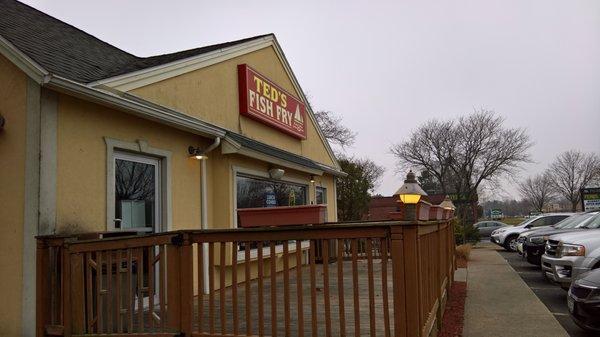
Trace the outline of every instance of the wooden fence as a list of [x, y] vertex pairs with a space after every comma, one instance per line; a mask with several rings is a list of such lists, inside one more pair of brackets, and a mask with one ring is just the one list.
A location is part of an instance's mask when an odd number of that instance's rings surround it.
[[39, 237], [37, 250], [37, 336], [44, 336], [316, 336], [428, 336], [438, 328], [454, 269], [454, 246], [452, 225], [448, 220], [411, 222], [399, 221], [225, 230], [180, 231], [131, 237], [89, 240], [73, 237]]

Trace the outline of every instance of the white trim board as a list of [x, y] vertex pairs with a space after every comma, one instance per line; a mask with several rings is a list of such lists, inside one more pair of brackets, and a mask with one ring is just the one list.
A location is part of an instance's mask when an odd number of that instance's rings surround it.
[[35, 324], [31, 323], [36, 321], [36, 241], [35, 237], [38, 233], [39, 218], [40, 168], [40, 108], [41, 86], [32, 79], [28, 79], [26, 93], [27, 100], [26, 112], [27, 116], [26, 131], [25, 168], [24, 215], [23, 221], [22, 282], [22, 323], [22, 336], [36, 336]]

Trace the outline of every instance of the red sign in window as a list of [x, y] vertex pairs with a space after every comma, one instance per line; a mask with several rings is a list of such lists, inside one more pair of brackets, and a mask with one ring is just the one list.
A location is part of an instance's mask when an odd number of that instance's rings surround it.
[[245, 64], [238, 65], [238, 73], [240, 105], [240, 114], [256, 120], [268, 125], [276, 128], [294, 137], [301, 139], [306, 139], [306, 107], [301, 101], [274, 83]]

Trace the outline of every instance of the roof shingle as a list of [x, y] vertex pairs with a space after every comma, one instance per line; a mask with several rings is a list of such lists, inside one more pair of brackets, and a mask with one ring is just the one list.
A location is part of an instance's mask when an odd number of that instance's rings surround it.
[[168, 54], [146, 57], [138, 57], [109, 44], [77, 28], [24, 4], [14, 0], [0, 0], [0, 35], [3, 37], [49, 72], [82, 83], [88, 83], [115, 76], [172, 62], [234, 45], [270, 35], [269, 34]]

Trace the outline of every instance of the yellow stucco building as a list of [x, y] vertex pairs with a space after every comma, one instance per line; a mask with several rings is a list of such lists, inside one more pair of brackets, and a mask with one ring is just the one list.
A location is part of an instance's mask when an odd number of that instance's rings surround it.
[[[335, 177], [343, 174], [274, 35], [270, 34], [176, 53], [143, 58], [132, 55], [17, 1], [0, 0], [0, 13], [0, 132], [0, 294], [5, 304], [0, 307], [0, 335], [35, 335], [35, 235], [125, 231], [159, 232], [178, 229], [233, 228], [239, 226], [237, 209], [278, 206], [325, 204], [328, 221], [336, 221]], [[252, 70], [242, 84], [241, 65]], [[240, 100], [247, 90], [252, 91], [246, 101]]]

